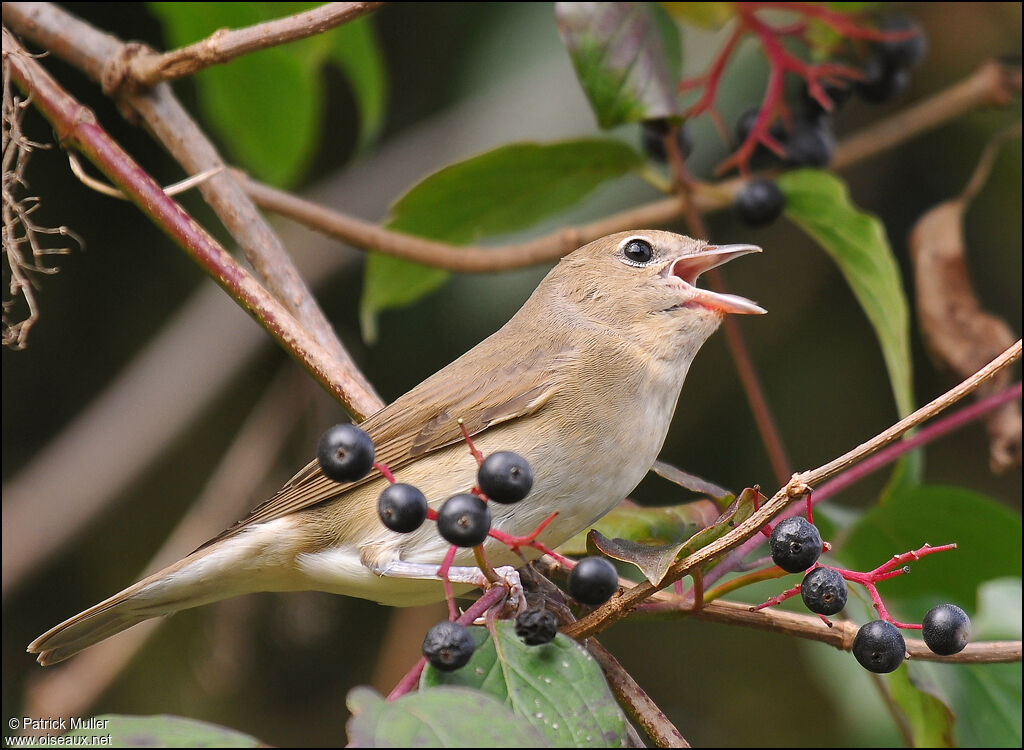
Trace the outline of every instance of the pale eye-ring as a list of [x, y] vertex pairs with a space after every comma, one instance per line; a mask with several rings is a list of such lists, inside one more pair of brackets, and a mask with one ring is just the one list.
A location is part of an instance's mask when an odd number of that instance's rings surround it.
[[641, 238], [630, 238], [622, 248], [622, 253], [625, 260], [632, 265], [642, 266], [650, 262], [654, 256], [654, 250], [650, 243]]

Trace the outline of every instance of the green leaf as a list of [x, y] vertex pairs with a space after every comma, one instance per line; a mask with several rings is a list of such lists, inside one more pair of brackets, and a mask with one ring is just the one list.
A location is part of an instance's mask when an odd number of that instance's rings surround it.
[[922, 676], [912, 674], [909, 664], [905, 664], [888, 676], [887, 681], [892, 699], [904, 717], [912, 738], [914, 747], [956, 747], [953, 734], [953, 729], [956, 719], [950, 707], [934, 693], [934, 690]]
[[[316, 61], [301, 59], [283, 47], [270, 47], [200, 71], [194, 76], [199, 101], [212, 126], [233, 158], [262, 179], [280, 185], [290, 185], [297, 179], [311, 155], [318, 134], [323, 98], [321, 82], [315, 74]], [[195, 5], [184, 3], [153, 3], [152, 8], [163, 23], [170, 46], [178, 47], [195, 42], [220, 28], [238, 28], [265, 21], [258, 4], [220, 2]]]
[[958, 674], [963, 689], [956, 734], [958, 742], [964, 747], [1022, 747], [1022, 677], [1021, 664], [1012, 664], [997, 664], [957, 665], [960, 669]]
[[659, 4], [672, 16], [698, 27], [711, 30], [719, 29], [731, 20], [734, 14], [732, 4], [727, 2], [664, 2]]
[[360, 124], [359, 148], [363, 149], [377, 137], [383, 124], [386, 104], [387, 76], [383, 58], [370, 18], [363, 18], [345, 24], [333, 31], [329, 36], [331, 43], [331, 58], [346, 76], [351, 87], [359, 110]]
[[888, 242], [883, 225], [876, 217], [861, 211], [851, 203], [845, 184], [834, 175], [820, 170], [800, 169], [781, 174], [777, 181], [786, 198], [786, 215], [816, 241], [835, 261], [872, 325], [879, 341], [900, 415], [905, 416], [914, 410], [909, 332], [909, 312], [899, 269]]
[[[890, 248], [883, 224], [876, 217], [861, 211], [851, 203], [845, 183], [831, 173], [809, 168], [782, 173], [776, 181], [786, 198], [786, 215], [814, 239], [835, 261], [873, 327], [881, 348], [899, 414], [905, 416], [914, 410], [914, 402], [909, 334], [909, 312], [898, 265]], [[916, 484], [920, 479], [923, 459], [919, 450], [901, 459], [883, 496], [887, 498], [901, 486]]]
[[481, 628], [474, 628], [479, 645], [468, 665], [460, 670], [446, 673], [427, 667], [421, 681], [422, 694], [429, 694], [440, 685], [459, 686], [483, 691], [510, 706], [521, 722], [531, 725], [544, 735], [549, 745], [557, 747], [623, 747], [625, 739], [625, 718], [611, 693], [598, 665], [582, 646], [561, 633], [550, 643], [539, 646], [527, 646], [515, 635], [513, 622], [499, 621], [495, 623], [496, 639], [480, 635]]
[[347, 724], [349, 746], [382, 748], [423, 747], [529, 747], [544, 746], [543, 736], [528, 724], [521, 721], [499, 701], [481, 691], [458, 687], [444, 687], [408, 694], [392, 702], [385, 701], [379, 694], [367, 687], [355, 687], [347, 696], [347, 705], [352, 714]]
[[675, 92], [682, 61], [678, 30], [662, 8], [655, 3], [595, 3], [557, 2], [555, 6], [556, 22], [581, 84], [602, 128], [610, 128], [623, 123], [678, 116], [681, 112]]
[[972, 638], [977, 639], [1006, 640], [1020, 640], [1022, 636], [1022, 582], [1020, 578], [1005, 578], [988, 581], [978, 589], [978, 604], [977, 611], [971, 622]]
[[[110, 741], [103, 746], [128, 748], [155, 747], [203, 748], [210, 747], [267, 747], [260, 740], [228, 728], [205, 722], [174, 716], [133, 716], [109, 714], [85, 720], [86, 724], [69, 732], [66, 736], [95, 738], [110, 735]], [[36, 746], [48, 746], [41, 740]], [[61, 746], [69, 746], [65, 741]]]
[[[623, 501], [611, 511], [593, 524], [593, 528], [608, 538], [620, 538], [651, 545], [678, 543], [715, 522], [720, 514], [716, 506], [712, 501], [704, 499], [673, 506], [657, 507], [644, 507], [627, 500]], [[581, 532], [560, 546], [558, 551], [567, 555], [584, 555], [588, 553], [587, 543], [588, 529]]]
[[[328, 60], [335, 62], [351, 83], [360, 112], [362, 144], [370, 140], [379, 129], [382, 119], [385, 82], [381, 55], [367, 19], [359, 19], [319, 35], [243, 55], [231, 61], [206, 68], [194, 76], [200, 106], [231, 156], [260, 178], [279, 185], [293, 185], [308, 164], [319, 140], [325, 91], [320, 68]], [[160, 3], [149, 5], [164, 27], [168, 47], [179, 47], [198, 41], [220, 28], [240, 28], [315, 7], [314, 3]]]
[[[642, 157], [622, 142], [605, 139], [582, 139], [545, 144], [533, 143], [510, 144], [448, 166], [423, 179], [393, 205], [388, 228], [452, 244], [466, 244], [488, 236], [506, 233], [532, 226], [540, 220], [571, 208], [603, 182], [621, 176], [643, 164]], [[407, 305], [439, 287], [446, 280], [449, 273], [374, 252], [367, 261], [360, 313], [364, 337], [370, 342], [376, 339], [376, 316], [380, 311]]]
[[916, 549], [928, 542], [934, 546], [955, 542], [959, 547], [955, 550], [932, 554], [910, 564], [911, 573], [880, 583], [879, 591], [890, 610], [905, 610], [900, 617], [918, 622], [931, 607], [944, 601], [956, 603], [969, 612], [973, 610], [978, 588], [984, 581], [1007, 576], [1021, 578], [1021, 517], [994, 500], [966, 489], [940, 486], [918, 486], [899, 490], [887, 502], [868, 511], [834, 553], [844, 564], [856, 570], [872, 570], [896, 554]]

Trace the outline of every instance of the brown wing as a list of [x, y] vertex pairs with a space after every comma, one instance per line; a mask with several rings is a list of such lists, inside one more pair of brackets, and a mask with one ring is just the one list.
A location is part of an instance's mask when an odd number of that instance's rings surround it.
[[[525, 356], [497, 350], [491, 337], [360, 424], [374, 442], [377, 461], [396, 471], [410, 461], [463, 439], [458, 420], [462, 419], [468, 433], [473, 436], [492, 426], [537, 412], [557, 390], [566, 373], [566, 364], [572, 361], [572, 349], [550, 342], [535, 342]], [[237, 533], [250, 525], [280, 518], [337, 497], [352, 488], [380, 476], [376, 470], [357, 482], [340, 484], [323, 476], [315, 459], [292, 477], [272, 498], [255, 508], [247, 517], [205, 544], [200, 549]], [[485, 365], [494, 361], [490, 353], [506, 363], [497, 368], [485, 369]]]

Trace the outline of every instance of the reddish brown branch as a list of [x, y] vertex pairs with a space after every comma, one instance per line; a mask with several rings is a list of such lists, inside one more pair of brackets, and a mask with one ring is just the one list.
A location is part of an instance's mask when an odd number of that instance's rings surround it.
[[[240, 246], [263, 284], [336, 360], [330, 371], [336, 387], [348, 382], [350, 391], [345, 403], [357, 419], [381, 409], [383, 402], [356, 366], [336, 335], [279, 239], [230, 173], [223, 172], [202, 183], [199, 190]], [[139, 45], [125, 44], [49, 3], [15, 3], [3, 5], [5, 24], [83, 71], [110, 91], [117, 89], [125, 68], [123, 63], [141, 51]], [[122, 97], [118, 102], [130, 112], [143, 118], [153, 133], [190, 175], [224, 167], [224, 162], [210, 141], [175, 98], [169, 86], [156, 87], [146, 95]]]
[[349, 394], [357, 390], [357, 384], [338, 370], [336, 361], [292, 316], [287, 309], [273, 297], [222, 247], [174, 201], [165, 194], [161, 188], [98, 124], [93, 113], [64, 91], [54, 80], [21, 46], [9, 31], [3, 28], [3, 54], [10, 64], [13, 81], [32, 98], [33, 103], [53, 126], [63, 146], [80, 151], [136, 204], [150, 219], [179, 245], [223, 288], [245, 309], [260, 321], [288, 352], [297, 358], [327, 390], [349, 409], [353, 409]]

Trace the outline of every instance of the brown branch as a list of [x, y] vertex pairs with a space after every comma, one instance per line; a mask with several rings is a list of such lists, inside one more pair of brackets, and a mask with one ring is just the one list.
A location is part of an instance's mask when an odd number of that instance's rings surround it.
[[[781, 633], [827, 644], [841, 650], [850, 651], [859, 628], [857, 624], [848, 620], [833, 621], [832, 627], [825, 626], [818, 616], [773, 609], [752, 611], [749, 604], [719, 600], [707, 602], [700, 611], [693, 611], [677, 597], [659, 594], [652, 603], [645, 605], [643, 612], [655, 616], [676, 615], [691, 616], [697, 619]], [[906, 638], [907, 652], [913, 659], [950, 663], [1009, 663], [1022, 661], [1022, 641], [982, 641], [970, 643], [961, 653], [950, 656], [941, 656], [931, 651], [923, 640]]]
[[302, 363], [327, 390], [347, 408], [355, 412], [350, 394], [360, 392], [358, 385], [344, 368], [337, 368], [337, 361], [295, 319], [286, 308], [265, 290], [246, 270], [173, 200], [167, 196], [156, 182], [99, 126], [93, 113], [64, 91], [35, 60], [30, 57], [5, 27], [3, 31], [3, 55], [9, 60], [14, 82], [32, 97], [33, 103], [55, 129], [62, 145], [79, 150], [135, 203], [150, 219], [179, 245], [223, 288], [270, 332], [286, 350]]
[[831, 167], [837, 170], [879, 154], [943, 124], [967, 112], [990, 106], [1007, 106], [1021, 91], [1021, 67], [1006, 67], [995, 61], [989, 61], [984, 63], [963, 80], [926, 99], [899, 112], [845, 139], [837, 151]]
[[622, 229], [626, 226], [651, 226], [668, 223], [680, 215], [680, 199], [672, 197], [641, 206], [576, 227], [564, 228], [536, 240], [499, 247], [457, 246], [387, 229], [373, 223], [353, 217], [245, 177], [242, 187], [259, 207], [287, 217], [323, 234], [362, 248], [452, 271], [469, 273], [510, 270], [527, 267], [555, 260], [586, 243]]
[[745, 521], [717, 540], [672, 565], [658, 587], [645, 581], [615, 596], [608, 602], [576, 623], [567, 626], [563, 632], [579, 640], [600, 632], [624, 617], [638, 605], [657, 591], [733, 549], [759, 532], [764, 525], [777, 515], [792, 501], [805, 496], [810, 489], [896, 440], [904, 433], [925, 421], [970, 393], [1021, 357], [1021, 340], [1015, 344], [975, 374], [886, 430], [832, 461], [813, 470], [796, 475], [765, 504]]
[[[493, 247], [451, 245], [389, 230], [272, 188], [251, 179], [244, 179], [243, 188], [261, 208], [290, 218], [314, 230], [359, 248], [368, 249], [450, 271], [470, 273], [510, 270], [554, 261], [579, 246], [607, 234], [631, 229], [661, 226], [674, 222], [688, 214], [687, 200], [676, 195], [628, 209], [589, 224], [561, 229], [532, 241]], [[920, 103], [844, 140], [837, 149], [832, 168], [840, 169], [871, 157], [979, 107], [1007, 104], [1020, 89], [1020, 69], [1007, 69], [995, 62], [986, 62], [966, 78]], [[734, 194], [748, 182], [745, 178], [735, 177], [715, 184], [694, 182], [691, 187], [692, 207], [703, 214], [730, 207]]]
[[[276, 234], [230, 173], [224, 171], [201, 184], [199, 190], [245, 253], [254, 270], [265, 286], [335, 359], [329, 371], [336, 384], [349, 383], [348, 409], [358, 419], [379, 410], [384, 404], [345, 350]], [[109, 91], [116, 89], [125, 68], [122, 62], [141, 52], [139, 45], [125, 44], [49, 3], [3, 3], [4, 24], [83, 71]], [[224, 166], [224, 162], [210, 141], [176, 99], [168, 85], [161, 85], [145, 95], [122, 97], [119, 103], [144, 119], [150, 129], [190, 175]]]
[[586, 644], [587, 650], [595, 659], [604, 673], [610, 688], [629, 715], [655, 743], [657, 747], [691, 747], [687, 740], [648, 695], [610, 652], [594, 639], [589, 639]]
[[136, 57], [127, 63], [124, 82], [130, 91], [137, 94], [162, 82], [191, 75], [206, 67], [227, 62], [247, 53], [315, 35], [360, 17], [381, 7], [383, 2], [336, 2], [283, 18], [235, 30], [220, 29], [207, 38], [182, 48], [161, 54], [147, 54]]

